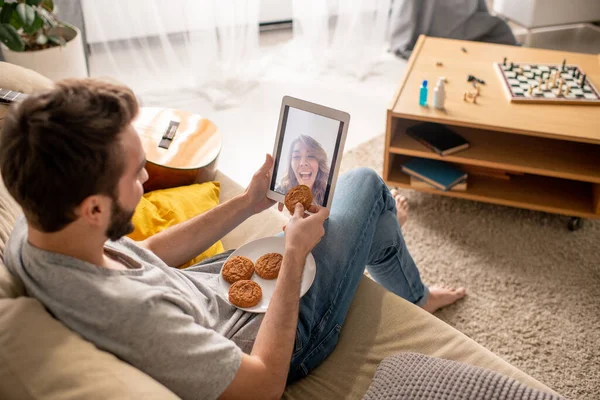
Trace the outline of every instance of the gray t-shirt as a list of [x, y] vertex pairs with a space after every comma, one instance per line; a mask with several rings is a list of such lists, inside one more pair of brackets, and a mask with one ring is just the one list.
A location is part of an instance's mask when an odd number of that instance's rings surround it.
[[22, 216], [17, 222], [7, 244], [4, 261], [11, 272], [21, 278], [29, 295], [38, 299], [56, 318], [101, 349], [112, 353], [153, 377], [182, 398], [191, 399], [216, 399], [232, 381], [241, 363], [242, 350], [249, 354], [263, 316], [244, 312], [230, 305], [218, 290], [218, 277], [222, 264], [229, 253], [224, 253], [197, 266], [183, 270], [169, 267], [153, 253], [138, 246], [128, 238], [106, 242], [105, 249], [107, 254], [128, 266], [128, 270], [113, 270], [97, 266], [72, 257], [39, 249], [28, 243], [26, 221]]

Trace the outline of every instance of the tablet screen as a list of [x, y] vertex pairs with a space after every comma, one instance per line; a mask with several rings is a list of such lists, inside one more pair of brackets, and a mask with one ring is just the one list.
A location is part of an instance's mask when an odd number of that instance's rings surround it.
[[284, 195], [295, 186], [303, 184], [311, 188], [313, 195], [313, 203], [323, 206], [328, 204], [335, 164], [337, 159], [344, 125], [341, 121], [285, 105], [275, 162], [271, 190]]

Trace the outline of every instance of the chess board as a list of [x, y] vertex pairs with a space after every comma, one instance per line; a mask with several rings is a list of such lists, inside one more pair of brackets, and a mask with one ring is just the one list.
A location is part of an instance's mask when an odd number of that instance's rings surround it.
[[[500, 76], [510, 103], [563, 104], [600, 105], [600, 93], [587, 77], [583, 85], [579, 86], [579, 80], [574, 77], [578, 74], [585, 74], [576, 65], [565, 65], [564, 71], [561, 64], [530, 64], [526, 63], [514, 64], [510, 71], [510, 64], [494, 63], [495, 68]], [[569, 85], [569, 94], [559, 93], [558, 87], [538, 89], [539, 78], [547, 79], [553, 70], [562, 70], [560, 75], [563, 79], [565, 86]], [[528, 90], [530, 85], [535, 85], [531, 94]]]

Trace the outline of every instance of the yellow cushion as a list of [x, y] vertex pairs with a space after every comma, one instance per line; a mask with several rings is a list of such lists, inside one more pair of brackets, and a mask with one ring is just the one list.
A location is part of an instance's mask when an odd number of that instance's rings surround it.
[[[141, 241], [165, 229], [208, 211], [219, 204], [220, 182], [207, 182], [205, 183], [154, 191], [144, 194], [134, 213], [133, 220], [135, 230], [129, 236], [132, 240]], [[178, 268], [184, 268], [192, 265], [202, 260], [218, 254], [224, 251], [222, 243], [218, 241], [201, 254]]]

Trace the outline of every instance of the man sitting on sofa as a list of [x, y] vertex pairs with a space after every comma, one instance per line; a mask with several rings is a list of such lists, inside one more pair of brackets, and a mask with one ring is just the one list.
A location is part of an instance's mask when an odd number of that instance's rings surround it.
[[[148, 178], [141, 140], [131, 124], [139, 109], [135, 97], [129, 89], [91, 79], [59, 82], [54, 89], [30, 96], [9, 111], [0, 140], [0, 166], [6, 187], [26, 214], [17, 223], [6, 248], [5, 263], [24, 283], [28, 294], [38, 298], [52, 314], [83, 337], [152, 376], [182, 398], [280, 398], [287, 383], [303, 378], [332, 352], [365, 266], [380, 285], [431, 312], [464, 296], [464, 289], [425, 287], [403, 240], [399, 221], [406, 220], [407, 205], [401, 197], [392, 195], [378, 176], [371, 170], [361, 168], [339, 178], [331, 212], [313, 205], [308, 216], [299, 204], [285, 228], [286, 247], [281, 268], [268, 311], [264, 315], [250, 314], [231, 306], [218, 290], [218, 275], [228, 252], [182, 271], [172, 267], [191, 259], [253, 214], [263, 211], [274, 204], [266, 195], [273, 163], [269, 155], [245, 192], [205, 213], [137, 243], [123, 236], [132, 231], [131, 217], [143, 193], [143, 184]], [[306, 295], [299, 299], [301, 278], [306, 257], [311, 251], [317, 261], [316, 279]]]

